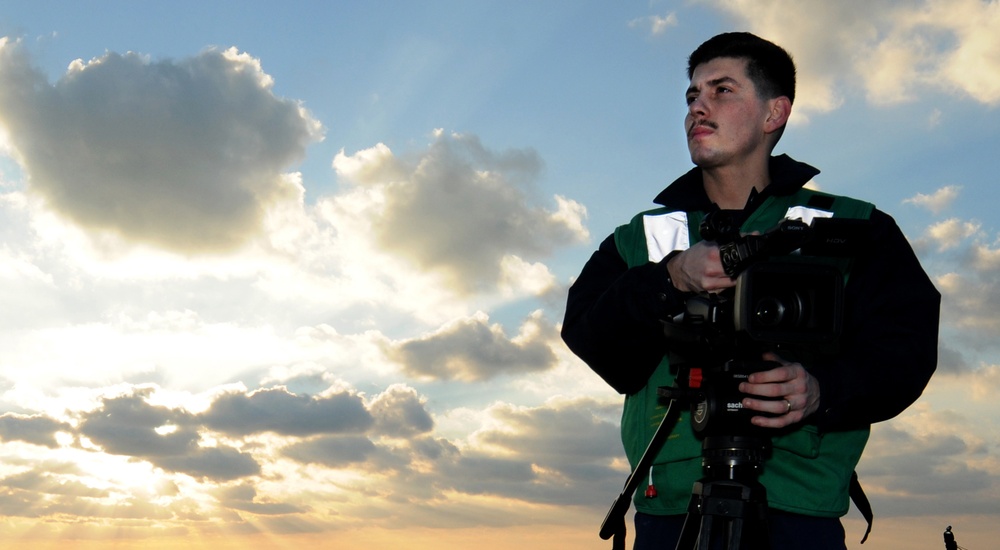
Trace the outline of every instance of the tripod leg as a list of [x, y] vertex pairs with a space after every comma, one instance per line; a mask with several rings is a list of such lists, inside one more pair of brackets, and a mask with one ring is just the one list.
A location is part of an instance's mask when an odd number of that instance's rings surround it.
[[696, 525], [697, 520], [695, 514], [689, 513], [685, 518], [679, 538], [675, 550], [696, 549], [700, 529], [700, 525]]
[[663, 418], [635, 468], [631, 473], [622, 491], [614, 502], [601, 526], [600, 535], [602, 539], [607, 540], [616, 535], [624, 537], [625, 516], [629, 508], [634, 494], [643, 476], [649, 472], [655, 457], [670, 434], [680, 415], [679, 406], [676, 399], [671, 398]]
[[702, 516], [701, 524], [701, 528], [697, 545], [698, 550], [708, 550], [712, 548], [713, 542], [712, 533], [717, 528], [715, 525], [715, 519], [712, 515]]
[[731, 519], [727, 535], [728, 539], [728, 550], [740, 550], [742, 545], [743, 531], [743, 519], [738, 517]]

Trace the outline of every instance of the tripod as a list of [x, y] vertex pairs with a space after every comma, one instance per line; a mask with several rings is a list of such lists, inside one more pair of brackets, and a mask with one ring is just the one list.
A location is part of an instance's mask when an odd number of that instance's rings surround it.
[[[767, 525], [767, 508], [766, 489], [757, 481], [763, 461], [770, 450], [770, 439], [750, 436], [705, 436], [702, 447], [702, 460], [705, 476], [694, 484], [691, 500], [676, 550], [739, 550], [743, 548], [766, 550], [771, 547]], [[660, 387], [659, 394], [670, 399], [665, 415], [621, 492], [612, 505], [601, 526], [600, 535], [603, 540], [613, 539], [613, 550], [625, 550], [625, 516], [641, 477], [651, 466], [654, 458], [668, 437], [679, 417], [678, 401], [688, 402], [702, 398], [701, 394], [686, 389]], [[719, 533], [727, 546], [719, 546]]]
[[765, 487], [757, 481], [762, 463], [769, 449], [770, 439], [747, 436], [707, 436], [703, 443], [703, 466], [706, 476], [694, 484], [691, 499], [676, 550], [739, 550], [744, 548], [765, 550], [771, 547], [767, 523], [767, 500]]

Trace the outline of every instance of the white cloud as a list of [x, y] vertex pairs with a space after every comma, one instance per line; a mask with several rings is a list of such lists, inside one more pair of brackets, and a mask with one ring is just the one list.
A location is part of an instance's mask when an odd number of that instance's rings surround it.
[[933, 109], [928, 118], [928, 127], [932, 129], [938, 127], [942, 123], [943, 115], [942, 111], [939, 109]]
[[980, 224], [973, 222], [953, 218], [931, 225], [927, 230], [927, 235], [932, 241], [937, 243], [938, 250], [942, 251], [959, 246], [963, 240], [975, 235], [980, 231]]
[[903, 203], [919, 206], [926, 208], [936, 215], [952, 205], [957, 198], [963, 186], [953, 185], [949, 185], [941, 188], [930, 195], [919, 193], [913, 197], [904, 200]]
[[972, 388], [972, 397], [981, 403], [994, 404], [996, 396], [1000, 390], [1000, 364], [992, 364], [990, 365], [983, 365], [973, 371], [971, 380], [964, 379], [960, 382]]
[[554, 366], [556, 358], [549, 344], [557, 338], [555, 329], [538, 314], [531, 316], [522, 326], [518, 335], [508, 338], [501, 325], [489, 322], [489, 316], [482, 312], [478, 312], [470, 317], [453, 320], [430, 334], [395, 342], [387, 342], [384, 349], [387, 356], [400, 365], [409, 376], [420, 379], [478, 381], [491, 379], [499, 376], [548, 370]]
[[405, 177], [405, 167], [398, 163], [389, 147], [380, 142], [373, 147], [359, 151], [348, 156], [342, 148], [332, 161], [332, 166], [342, 178], [361, 184], [376, 184], [383, 181], [391, 181]]
[[513, 296], [526, 295], [539, 296], [552, 289], [556, 282], [555, 277], [543, 263], [529, 263], [514, 255], [507, 255], [502, 258], [500, 265], [501, 274], [499, 283], [501, 291], [507, 296]]
[[679, 23], [676, 13], [672, 12], [665, 15], [654, 15], [637, 18], [629, 21], [629, 26], [633, 28], [639, 28], [648, 29], [651, 35], [656, 36], [664, 34], [669, 28], [676, 27]]
[[977, 0], [922, 0], [903, 4], [889, 0], [852, 0], [837, 2], [818, 0], [778, 0], [763, 4], [749, 0], [701, 0], [744, 21], [751, 31], [777, 43], [791, 52], [799, 70], [799, 89], [796, 105], [807, 113], [831, 111], [842, 104], [843, 87], [857, 85], [866, 90], [869, 101], [878, 105], [912, 100], [931, 91], [942, 91], [962, 94], [989, 105], [1000, 104], [1000, 37], [994, 30], [1000, 25], [1000, 3]]
[[582, 221], [586, 209], [573, 201], [560, 196], [556, 198], [557, 207], [555, 212], [533, 204], [534, 185], [542, 169], [541, 159], [530, 149], [495, 152], [486, 148], [472, 135], [447, 135], [438, 130], [428, 149], [403, 161], [382, 144], [349, 156], [340, 153], [334, 161], [339, 177], [358, 185], [356, 192], [343, 199], [353, 201], [353, 210], [362, 213], [379, 248], [386, 252], [406, 259], [424, 271], [445, 277], [450, 287], [462, 293], [495, 289], [501, 280], [503, 259], [511, 254], [524, 258], [537, 258], [551, 253], [555, 247], [586, 241], [588, 235]]
[[1000, 35], [995, 30], [1000, 27], [1000, 3], [993, 1], [969, 0], [928, 0], [927, 7], [914, 22], [915, 30], [923, 27], [945, 35], [941, 42], [947, 44], [930, 77], [943, 76], [948, 86], [963, 91], [982, 103], [993, 105], [1000, 104]]
[[31, 64], [19, 44], [5, 40], [0, 43], [0, 123], [9, 131], [10, 141], [29, 176], [30, 190], [43, 196], [48, 206], [89, 231], [186, 253], [233, 249], [260, 233], [262, 216], [273, 204], [295, 199], [299, 190], [282, 176], [282, 170], [303, 157], [305, 146], [321, 137], [321, 127], [299, 103], [274, 96], [271, 78], [263, 72], [258, 60], [232, 49], [224, 51], [210, 50], [180, 61], [153, 61], [135, 53], [109, 53], [90, 61], [76, 60], [53, 86]]

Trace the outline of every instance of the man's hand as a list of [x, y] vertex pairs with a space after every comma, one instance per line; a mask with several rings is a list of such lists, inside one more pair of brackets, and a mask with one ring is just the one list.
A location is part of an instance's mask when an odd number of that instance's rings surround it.
[[753, 416], [750, 421], [756, 426], [774, 428], [781, 428], [799, 422], [819, 409], [820, 391], [818, 381], [806, 371], [801, 364], [787, 362], [773, 353], [765, 353], [763, 359], [777, 362], [782, 365], [770, 370], [750, 374], [747, 382], [740, 383], [739, 390], [747, 394], [781, 399], [772, 400], [744, 398], [742, 402], [745, 408], [779, 415], [774, 417], [762, 416]]
[[736, 285], [735, 280], [726, 274], [722, 266], [719, 246], [713, 242], [700, 241], [683, 252], [671, 258], [667, 265], [668, 271], [675, 287], [682, 292], [707, 292], [716, 293]]

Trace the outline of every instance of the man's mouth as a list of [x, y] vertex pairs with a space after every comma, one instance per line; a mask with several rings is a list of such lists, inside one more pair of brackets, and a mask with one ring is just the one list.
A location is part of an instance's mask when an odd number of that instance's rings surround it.
[[706, 121], [694, 124], [689, 130], [688, 135], [689, 139], [709, 134], [715, 131], [717, 127], [713, 122]]

